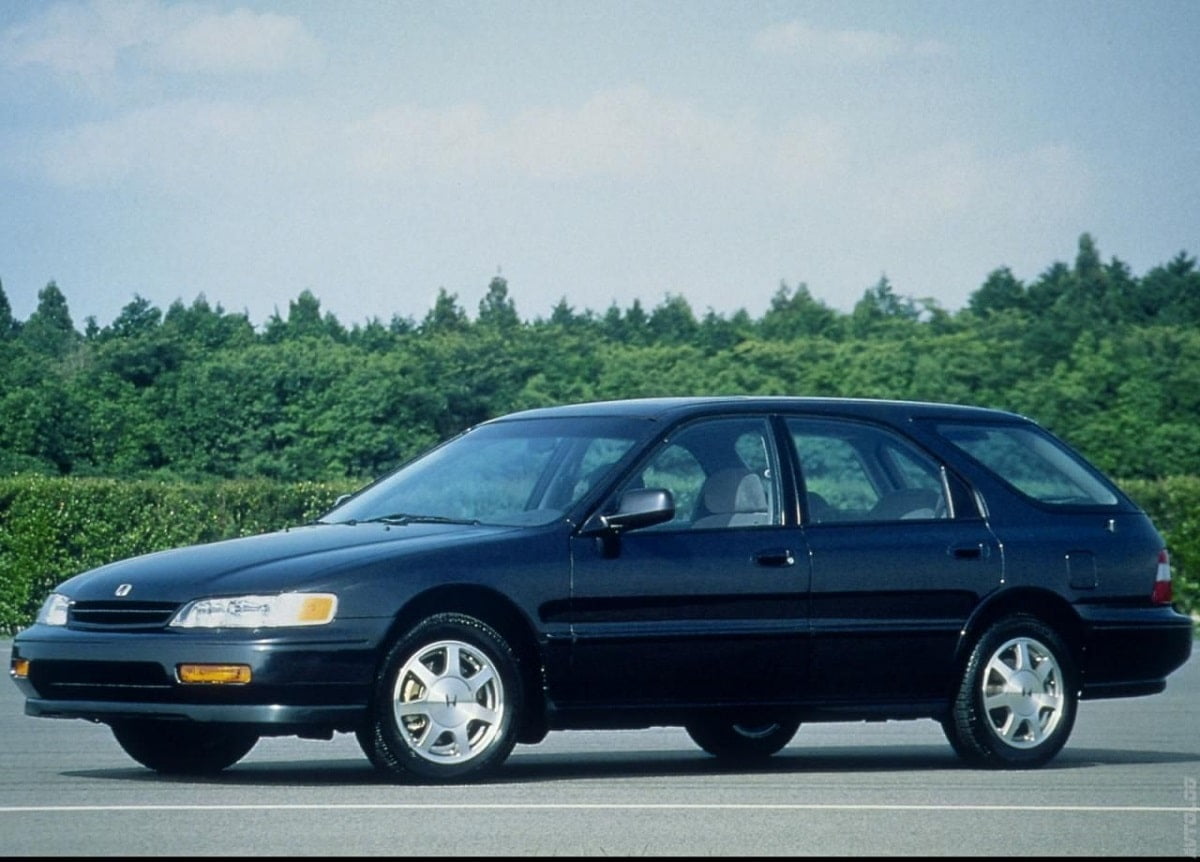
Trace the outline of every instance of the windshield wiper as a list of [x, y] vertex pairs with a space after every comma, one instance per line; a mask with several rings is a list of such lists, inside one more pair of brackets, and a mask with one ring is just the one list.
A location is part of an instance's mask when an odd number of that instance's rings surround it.
[[480, 525], [480, 521], [476, 519], [457, 518], [438, 515], [427, 515], [407, 513], [394, 513], [388, 515], [347, 522], [351, 523], [383, 523], [395, 525], [404, 525], [414, 523], [427, 523], [473, 525]]

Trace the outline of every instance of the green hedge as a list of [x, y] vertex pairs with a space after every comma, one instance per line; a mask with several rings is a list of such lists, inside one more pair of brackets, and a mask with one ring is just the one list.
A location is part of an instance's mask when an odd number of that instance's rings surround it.
[[0, 632], [12, 632], [30, 623], [48, 592], [68, 576], [121, 558], [182, 545], [213, 541], [264, 532], [312, 520], [330, 508], [336, 497], [352, 488], [312, 482], [288, 484], [264, 480], [242, 480], [195, 484], [103, 479], [79, 479], [26, 476], [0, 479]]
[[[48, 591], [68, 576], [114, 560], [171, 547], [259, 533], [309, 521], [328, 509], [337, 496], [353, 488], [331, 483], [283, 483], [266, 480], [242, 480], [192, 484], [169, 482], [29, 477], [0, 478], [0, 633], [12, 633], [30, 622]], [[1130, 479], [1121, 485], [1151, 516], [1164, 535], [1171, 554], [1177, 605], [1195, 616], [1200, 610], [1200, 477], [1178, 477], [1155, 481]]]

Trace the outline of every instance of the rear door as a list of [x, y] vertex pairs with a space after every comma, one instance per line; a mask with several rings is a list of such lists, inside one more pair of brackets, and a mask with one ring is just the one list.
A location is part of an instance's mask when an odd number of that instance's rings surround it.
[[999, 587], [1002, 576], [1001, 549], [977, 509], [967, 488], [940, 463], [897, 432], [869, 423], [840, 419], [789, 417], [784, 421], [799, 464], [805, 535], [811, 566], [812, 695], [824, 701], [944, 700], [960, 630], [983, 596]]

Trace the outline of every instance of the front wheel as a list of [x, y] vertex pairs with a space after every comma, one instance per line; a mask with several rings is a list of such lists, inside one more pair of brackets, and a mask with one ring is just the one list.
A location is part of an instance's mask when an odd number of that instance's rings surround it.
[[710, 717], [692, 721], [685, 726], [685, 730], [695, 743], [706, 752], [721, 759], [733, 761], [746, 761], [764, 759], [776, 753], [788, 744], [798, 730], [800, 722], [796, 720], [774, 720], [743, 722], [732, 721], [718, 717]]
[[258, 735], [252, 731], [221, 725], [212, 725], [163, 720], [130, 720], [112, 723], [111, 729], [118, 743], [126, 753], [139, 763], [160, 773], [187, 775], [214, 774], [236, 763], [252, 749], [258, 740]]
[[972, 649], [948, 718], [942, 723], [946, 734], [957, 754], [972, 764], [996, 768], [1030, 768], [1044, 765], [1062, 749], [1074, 726], [1078, 697], [1073, 657], [1059, 636], [1041, 621], [1023, 614], [1001, 621], [985, 631]]
[[501, 766], [516, 742], [516, 718], [523, 702], [516, 655], [500, 634], [480, 620], [460, 614], [448, 613], [432, 616], [414, 627], [393, 646], [384, 662], [377, 681], [369, 723], [358, 732], [359, 743], [375, 766], [403, 779], [446, 782], [477, 778]]

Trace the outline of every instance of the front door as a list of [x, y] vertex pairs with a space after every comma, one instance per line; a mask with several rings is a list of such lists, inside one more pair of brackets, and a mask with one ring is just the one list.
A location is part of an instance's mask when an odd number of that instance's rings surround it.
[[627, 533], [615, 541], [581, 537], [572, 538], [572, 681], [561, 697], [565, 705], [605, 704], [639, 706], [756, 704], [795, 701], [803, 693], [808, 666], [807, 607], [809, 572], [800, 530], [784, 525], [779, 463], [766, 416], [713, 418], [689, 424], [667, 436], [612, 496], [637, 486], [669, 489], [677, 509], [669, 523]]

